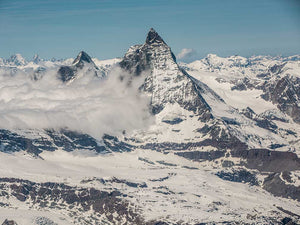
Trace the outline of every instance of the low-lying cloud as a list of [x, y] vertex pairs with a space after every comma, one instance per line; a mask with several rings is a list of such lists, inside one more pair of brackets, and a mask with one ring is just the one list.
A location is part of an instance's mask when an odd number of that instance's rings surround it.
[[6, 129], [22, 129], [67, 128], [81, 132], [87, 133], [99, 139], [105, 133], [116, 135], [120, 134], [124, 130], [129, 133], [131, 130], [145, 127], [151, 124], [152, 119], [148, 109], [149, 99], [138, 92], [138, 88], [141, 84], [143, 78], [135, 79], [129, 87], [126, 79], [121, 82], [119, 78], [121, 74], [122, 76], [127, 77], [121, 69], [116, 68], [111, 71], [106, 79], [100, 79], [86, 71], [82, 71], [74, 81], [68, 84], [62, 83], [57, 77], [56, 70], [46, 72], [42, 79], [34, 81], [26, 74], [22, 72], [18, 73], [13, 76], [7, 75], [7, 71], [0, 71], [0, 127]]

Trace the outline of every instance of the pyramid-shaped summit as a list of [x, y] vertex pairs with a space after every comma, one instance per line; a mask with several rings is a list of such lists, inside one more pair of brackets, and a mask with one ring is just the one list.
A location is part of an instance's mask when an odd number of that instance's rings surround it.
[[167, 44], [164, 41], [159, 35], [153, 28], [151, 28], [148, 33], [146, 40], [146, 43], [149, 44], [158, 43], [162, 43]]
[[92, 59], [91, 58], [86, 52], [82, 51], [81, 51], [73, 62], [73, 64], [76, 64], [84, 62], [89, 63], [93, 63]]
[[74, 80], [77, 75], [78, 71], [83, 69], [86, 65], [87, 67], [87, 71], [95, 73], [95, 76], [99, 76], [98, 73], [99, 73], [99, 69], [95, 64], [91, 58], [86, 52], [82, 51], [81, 51], [73, 62], [71, 66], [61, 66], [58, 71], [59, 79], [60, 79], [64, 82], [68, 82]]
[[11, 56], [10, 57], [7, 61], [10, 65], [21, 66], [23, 66], [27, 64], [27, 62], [23, 56], [21, 54], [17, 53], [18, 54], [15, 54]]
[[142, 45], [136, 45], [131, 47], [125, 55], [123, 59], [120, 63], [120, 66], [131, 74], [131, 76], [145, 76], [145, 80], [140, 89], [147, 93], [151, 96], [151, 107], [154, 114], [160, 113], [164, 109], [167, 104], [178, 104], [183, 108], [187, 110], [192, 111], [196, 114], [199, 115], [201, 120], [206, 121], [213, 117], [212, 116], [209, 106], [201, 95], [202, 88], [200, 87], [198, 82], [191, 78], [184, 70], [180, 68], [176, 62], [176, 59], [170, 48], [163, 40], [153, 28], [151, 28], [146, 38], [146, 42]]
[[41, 60], [38, 54], [35, 54], [32, 61], [36, 64], [38, 64]]
[[170, 48], [164, 41], [158, 33], [152, 28], [148, 32], [145, 43], [142, 45], [137, 45], [133, 46], [128, 50], [123, 59], [120, 63], [120, 66], [124, 69], [137, 76], [141, 74], [144, 71], [148, 70], [153, 67], [152, 63], [154, 58], [158, 58], [164, 61], [169, 61], [169, 65], [173, 64], [173, 66], [178, 67], [175, 56], [172, 52]]

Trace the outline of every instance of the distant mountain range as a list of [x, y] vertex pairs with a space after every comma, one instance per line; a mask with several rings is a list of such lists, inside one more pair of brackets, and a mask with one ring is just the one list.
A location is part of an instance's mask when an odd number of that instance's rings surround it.
[[[6, 99], [5, 88], [9, 88], [16, 76], [25, 78], [28, 86], [50, 76], [56, 79], [60, 89], [76, 85], [76, 81], [88, 76], [103, 82], [118, 71], [117, 80], [126, 85], [126, 90], [135, 89], [139, 97], [146, 96], [149, 113], [152, 119], [150, 125], [130, 131], [126, 129], [119, 134], [106, 133], [100, 138], [89, 133], [63, 126], [35, 127], [0, 127], [0, 165], [0, 219], [11, 219], [19, 224], [172, 224], [295, 224], [300, 222], [300, 67], [300, 56], [282, 57], [258, 56], [246, 58], [240, 56], [220, 57], [210, 54], [203, 59], [188, 63], [178, 63], [171, 49], [152, 27], [144, 44], [132, 46], [122, 58], [100, 61], [81, 51], [75, 59], [59, 60], [42, 60], [36, 55], [33, 60], [28, 62], [19, 54], [0, 60], [0, 75], [10, 81], [0, 86], [0, 101], [4, 104], [15, 99], [13, 95]], [[14, 120], [19, 119], [12, 109], [7, 115]], [[23, 212], [29, 212], [22, 223], [20, 218]], [[115, 120], [108, 115], [107, 120]]]

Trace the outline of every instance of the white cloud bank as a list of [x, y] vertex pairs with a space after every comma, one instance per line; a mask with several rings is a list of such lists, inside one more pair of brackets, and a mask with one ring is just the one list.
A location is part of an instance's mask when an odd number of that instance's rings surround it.
[[71, 83], [65, 84], [56, 78], [56, 71], [48, 71], [39, 81], [32, 81], [28, 75], [21, 73], [12, 76], [0, 71], [0, 128], [10, 129], [21, 128], [39, 129], [48, 128], [67, 128], [89, 134], [99, 139], [104, 133], [117, 135], [124, 130], [128, 132], [134, 129], [142, 128], [150, 124], [152, 120], [148, 109], [149, 99], [138, 92], [138, 88], [141, 84], [142, 80], [136, 79], [129, 88], [126, 81], [121, 82], [119, 78], [120, 74], [125, 74], [118, 68], [112, 70], [107, 79], [99, 79], [94, 76], [85, 72], [81, 73], [78, 78]]
[[189, 60], [196, 56], [197, 53], [196, 52], [194, 49], [187, 48], [183, 48], [177, 56], [177, 59], [182, 60], [182, 61]]

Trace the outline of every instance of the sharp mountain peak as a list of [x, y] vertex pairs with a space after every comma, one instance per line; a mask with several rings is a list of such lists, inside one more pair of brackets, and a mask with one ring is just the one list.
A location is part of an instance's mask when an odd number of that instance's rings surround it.
[[84, 51], [80, 51], [76, 58], [73, 62], [73, 64], [76, 64], [80, 62], [85, 62], [89, 63], [93, 62], [90, 56]]
[[148, 44], [158, 43], [162, 43], [166, 44], [159, 34], [152, 28], [151, 27], [147, 35], [146, 42]]

